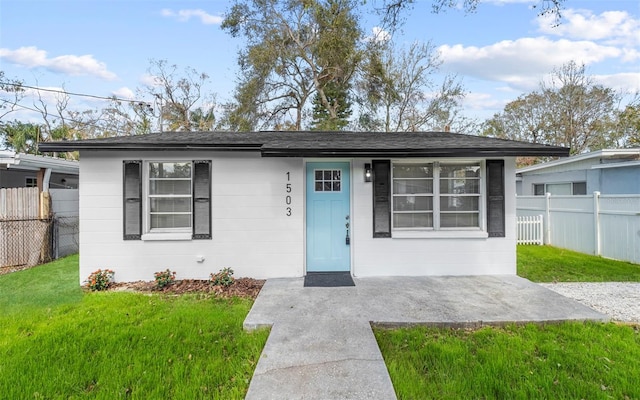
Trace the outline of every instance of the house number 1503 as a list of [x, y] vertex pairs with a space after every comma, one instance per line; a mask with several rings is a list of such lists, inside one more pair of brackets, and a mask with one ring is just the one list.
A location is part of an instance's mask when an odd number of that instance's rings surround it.
[[292, 214], [292, 206], [291, 208], [292, 200], [291, 194], [292, 190], [292, 185], [290, 182], [290, 172], [286, 172], [287, 181], [285, 189], [286, 194], [285, 196], [285, 200], [286, 208], [285, 210], [286, 216], [291, 216]]

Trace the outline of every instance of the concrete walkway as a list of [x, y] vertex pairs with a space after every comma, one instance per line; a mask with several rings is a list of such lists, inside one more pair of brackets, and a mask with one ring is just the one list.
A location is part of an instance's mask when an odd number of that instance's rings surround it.
[[250, 330], [262, 327], [271, 327], [271, 332], [254, 373], [246, 400], [273, 399], [396, 399], [395, 392], [371, 328], [371, 324], [385, 326], [427, 325], [469, 327], [531, 322], [552, 322], [570, 320], [590, 320], [607, 321], [608, 317], [579, 303], [517, 276], [478, 276], [474, 277], [410, 277], [354, 278], [356, 287], [322, 288], [303, 288], [303, 278], [285, 279], [271, 279], [266, 282], [244, 323], [244, 329]]

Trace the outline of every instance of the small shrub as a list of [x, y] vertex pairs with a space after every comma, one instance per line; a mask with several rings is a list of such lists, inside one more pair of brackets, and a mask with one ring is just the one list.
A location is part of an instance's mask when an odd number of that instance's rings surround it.
[[210, 281], [213, 285], [227, 287], [234, 283], [235, 280], [233, 276], [234, 271], [230, 268], [222, 268], [218, 273], [214, 273], [210, 274]]
[[154, 273], [155, 283], [157, 288], [161, 289], [166, 287], [175, 282], [176, 278], [176, 272], [165, 269], [167, 270]]
[[109, 269], [98, 269], [90, 274], [86, 281], [88, 288], [92, 291], [102, 291], [108, 289], [112, 282], [115, 272]]

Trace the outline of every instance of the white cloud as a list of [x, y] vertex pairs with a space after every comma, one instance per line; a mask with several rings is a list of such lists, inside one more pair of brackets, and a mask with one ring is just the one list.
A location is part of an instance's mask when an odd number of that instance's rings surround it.
[[161, 9], [161, 15], [165, 17], [174, 18], [181, 22], [185, 22], [189, 21], [192, 17], [200, 20], [201, 23], [207, 25], [219, 25], [223, 22], [223, 17], [209, 14], [201, 9], [185, 9], [176, 11], [169, 9]]
[[493, 95], [486, 93], [474, 92], [467, 93], [463, 101], [464, 108], [475, 110], [482, 110], [496, 112], [503, 109], [508, 102], [509, 101], [496, 99]]
[[579, 40], [586, 40], [599, 41], [605, 44], [612, 45], [619, 45], [629, 47], [635, 47], [640, 45], [640, 19], [635, 18], [625, 11], [606, 11], [596, 15], [588, 10], [577, 10], [569, 9], [562, 12], [563, 19], [560, 25], [554, 27], [550, 22], [548, 17], [540, 17], [535, 20], [538, 25], [539, 31], [545, 34], [564, 37]]
[[140, 76], [139, 82], [145, 86], [151, 87], [155, 87], [160, 86], [160, 83], [159, 78], [151, 74], [146, 73]]
[[371, 41], [379, 43], [384, 42], [391, 40], [391, 33], [386, 30], [380, 27], [377, 26], [372, 28], [372, 35], [366, 38], [367, 41]]
[[481, 47], [457, 45], [451, 46], [445, 45], [438, 48], [443, 62], [442, 70], [493, 81], [503, 82], [516, 89], [529, 91], [536, 87], [544, 75], [572, 60], [587, 65], [603, 61], [609, 58], [621, 57], [625, 54], [621, 49], [610, 46], [603, 46], [587, 41], [571, 41], [563, 39], [554, 41], [544, 37], [536, 38], [522, 38], [514, 41], [506, 40], [487, 46]]
[[127, 87], [123, 87], [112, 91], [112, 95], [116, 96], [118, 98], [127, 99], [131, 99], [131, 100], [135, 99], [135, 95], [134, 91], [133, 91]]
[[632, 94], [640, 91], [640, 72], [632, 72], [630, 73], [622, 73], [607, 75], [593, 75], [594, 80], [606, 87], [610, 87], [623, 93]]
[[107, 69], [106, 64], [98, 61], [91, 55], [65, 55], [49, 58], [47, 52], [31, 45], [30, 47], [22, 47], [15, 50], [0, 48], [0, 58], [14, 64], [20, 65], [29, 68], [44, 68], [52, 72], [68, 74], [73, 76], [88, 75], [94, 76], [109, 80], [114, 80], [118, 76]]

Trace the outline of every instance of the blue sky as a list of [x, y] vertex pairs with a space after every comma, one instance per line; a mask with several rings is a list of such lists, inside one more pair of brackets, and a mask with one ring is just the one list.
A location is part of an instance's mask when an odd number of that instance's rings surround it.
[[[231, 3], [225, 0], [204, 1], [146, 0], [1, 0], [0, 5], [0, 68], [8, 78], [20, 78], [28, 85], [100, 96], [115, 96], [145, 101], [153, 100], [136, 96], [135, 90], [148, 81], [149, 59], [163, 59], [180, 67], [190, 67], [210, 75], [211, 81], [208, 90], [217, 94], [218, 103], [230, 99], [236, 78], [236, 56], [243, 43], [219, 29], [223, 15]], [[443, 74], [457, 74], [468, 92], [464, 104], [465, 116], [482, 120], [503, 109], [506, 103], [537, 88], [541, 80], [554, 69], [571, 60], [585, 64], [589, 75], [606, 86], [627, 92], [640, 91], [640, 3], [636, 0], [612, 0], [566, 1], [561, 25], [554, 28], [552, 21], [537, 16], [532, 8], [539, 0], [489, 0], [482, 2], [475, 13], [470, 14], [454, 9], [438, 14], [430, 13], [431, 1], [417, 0], [395, 42], [408, 44], [417, 41], [431, 41], [440, 50]], [[73, 96], [69, 106], [80, 108], [101, 108], [104, 104], [99, 100]], [[363, 14], [364, 27], [369, 33], [376, 25], [375, 18]], [[29, 120], [34, 114], [25, 110], [4, 118]], [[368, 4], [380, 4], [382, 0], [369, 0]], [[54, 95], [43, 93], [44, 98]]]

